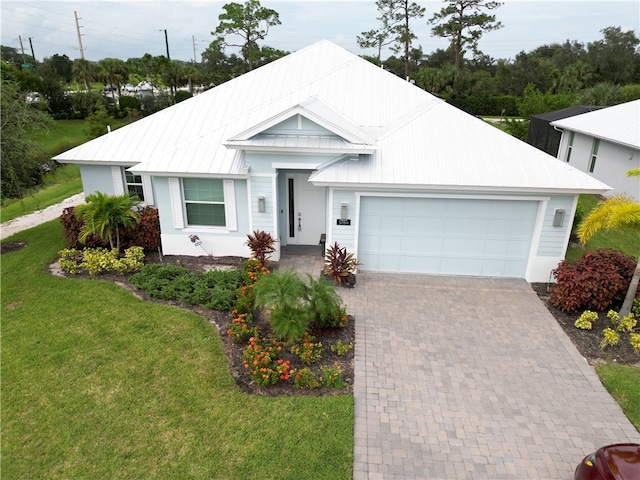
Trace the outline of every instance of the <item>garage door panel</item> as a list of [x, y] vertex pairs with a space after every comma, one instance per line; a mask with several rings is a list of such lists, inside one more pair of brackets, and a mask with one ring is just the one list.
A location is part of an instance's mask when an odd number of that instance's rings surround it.
[[360, 236], [358, 247], [359, 260], [363, 262], [362, 269], [387, 271], [523, 277], [526, 271], [539, 203], [534, 201], [521, 201], [407, 198], [381, 197], [377, 198], [363, 197], [361, 201]]
[[427, 271], [432, 271], [439, 270], [441, 261], [440, 257], [430, 256], [415, 256], [409, 255], [400, 257], [399, 267], [398, 271], [410, 273], [421, 273]]

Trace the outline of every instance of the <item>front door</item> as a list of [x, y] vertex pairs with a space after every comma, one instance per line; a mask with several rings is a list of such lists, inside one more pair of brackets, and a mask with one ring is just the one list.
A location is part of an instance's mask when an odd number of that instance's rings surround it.
[[294, 245], [317, 245], [325, 229], [325, 207], [326, 203], [324, 187], [316, 187], [308, 181], [310, 173], [287, 174], [288, 229], [287, 234], [288, 238], [287, 243]]

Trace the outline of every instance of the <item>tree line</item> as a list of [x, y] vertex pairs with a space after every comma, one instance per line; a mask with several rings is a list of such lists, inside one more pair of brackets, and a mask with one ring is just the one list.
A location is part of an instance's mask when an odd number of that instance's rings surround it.
[[[586, 44], [576, 40], [544, 45], [529, 52], [521, 51], [512, 59], [495, 59], [483, 53], [478, 46], [482, 35], [502, 27], [495, 15], [501, 4], [495, 1], [475, 0], [447, 0], [443, 8], [427, 20], [423, 20], [425, 9], [411, 0], [376, 0], [377, 25], [357, 36], [357, 42], [364, 51], [362, 57], [475, 115], [497, 115], [529, 117], [534, 114], [579, 104], [612, 105], [640, 98], [640, 40], [635, 32], [612, 26], [602, 29], [602, 39]], [[202, 62], [184, 62], [146, 53], [141, 58], [106, 58], [96, 62], [56, 54], [39, 62], [11, 47], [1, 46], [3, 140], [10, 130], [14, 138], [30, 123], [23, 120], [37, 111], [55, 119], [75, 118], [90, 119], [96, 126], [93, 136], [105, 132], [104, 126], [114, 117], [148, 114], [188, 97], [191, 93], [179, 90], [187, 85], [192, 93], [195, 84], [208, 89], [288, 54], [265, 44], [269, 31], [281, 24], [278, 12], [262, 6], [259, 0], [248, 0], [244, 3], [225, 3], [217, 27], [211, 33], [214, 39], [202, 54]], [[25, 186], [39, 177], [23, 165], [6, 165], [5, 159], [21, 159], [33, 147], [2, 141], [2, 167], [3, 197], [7, 191], [22, 192], [25, 188], [8, 188], [20, 178]], [[428, 21], [432, 26], [432, 34], [449, 40], [448, 48], [424, 53], [412, 29], [417, 21]], [[125, 95], [116, 96], [127, 83], [137, 83], [145, 79], [158, 86], [159, 95], [141, 98]], [[29, 110], [12, 122], [9, 107], [14, 108], [30, 92], [39, 92], [40, 100], [29, 103]], [[527, 122], [510, 122], [508, 127], [513, 134], [523, 139], [526, 135]], [[385, 59], [381, 57], [386, 48], [393, 53]], [[102, 84], [114, 88], [109, 92], [103, 91]]]

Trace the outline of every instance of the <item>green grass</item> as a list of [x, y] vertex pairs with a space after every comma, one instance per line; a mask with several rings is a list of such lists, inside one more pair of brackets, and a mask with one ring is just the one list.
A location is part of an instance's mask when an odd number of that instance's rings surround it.
[[52, 156], [54, 156], [68, 149], [81, 144], [85, 142], [89, 139], [87, 131], [88, 130], [87, 123], [83, 120], [55, 120], [52, 128], [46, 130], [42, 130], [34, 134], [31, 138], [36, 144]]
[[602, 364], [595, 367], [605, 387], [617, 401], [626, 415], [635, 426], [640, 430], [640, 367], [611, 364]]
[[[569, 247], [565, 258], [570, 262], [574, 262], [578, 260], [586, 250], [594, 250], [603, 248], [619, 250], [636, 258], [640, 255], [640, 233], [621, 230], [601, 230], [590, 239], [585, 246]], [[581, 195], [579, 201], [585, 210], [585, 216], [598, 203], [597, 199], [590, 195]]]
[[218, 332], [206, 319], [182, 309], [141, 301], [111, 282], [53, 277], [46, 270], [64, 244], [60, 222], [53, 221], [12, 236], [11, 240], [29, 242], [24, 249], [2, 255], [1, 286], [2, 318], [1, 374], [2, 378], [2, 476], [8, 478], [214, 478], [351, 479], [353, 456], [353, 400], [352, 396], [266, 398], [250, 396], [239, 391], [231, 377]]
[[80, 170], [78, 165], [67, 165], [58, 169], [53, 173], [45, 175], [45, 183], [21, 199], [8, 199], [3, 202], [3, 206], [0, 209], [0, 221], [5, 222], [58, 203], [67, 198], [83, 191], [80, 175]]

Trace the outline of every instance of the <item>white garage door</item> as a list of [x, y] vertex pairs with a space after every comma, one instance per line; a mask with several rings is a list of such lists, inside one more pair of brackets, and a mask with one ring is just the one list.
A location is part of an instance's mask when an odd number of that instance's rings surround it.
[[539, 202], [526, 201], [375, 197], [362, 197], [360, 207], [358, 260], [362, 262], [361, 269], [375, 271], [512, 277], [524, 277], [529, 256]]

